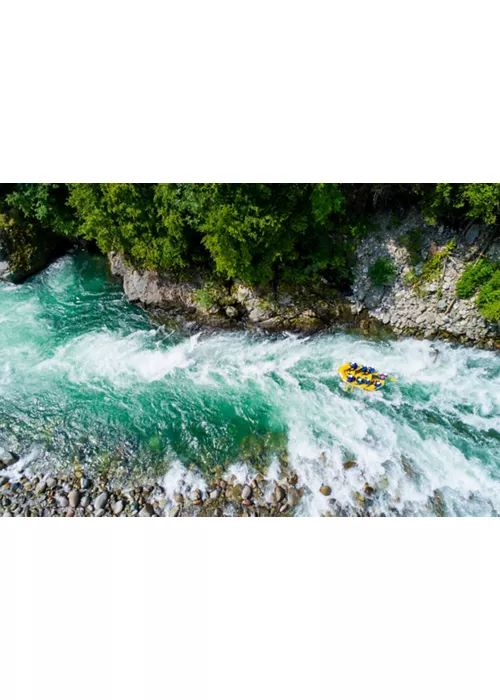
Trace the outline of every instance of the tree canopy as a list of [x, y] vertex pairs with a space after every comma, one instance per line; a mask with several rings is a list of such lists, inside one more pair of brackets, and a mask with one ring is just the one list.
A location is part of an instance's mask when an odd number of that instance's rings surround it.
[[490, 225], [500, 224], [500, 185], [483, 183], [467, 184], [350, 184], [328, 183], [300, 184], [182, 184], [98, 183], [92, 184], [22, 184], [0, 185], [0, 232], [21, 262], [25, 251], [41, 246], [50, 247], [54, 242], [79, 237], [94, 242], [102, 252], [122, 252], [137, 266], [175, 274], [188, 274], [191, 268], [201, 269], [224, 280], [239, 279], [250, 284], [274, 282], [278, 280], [306, 282], [325, 278], [340, 288], [349, 282], [357, 243], [366, 230], [367, 220], [377, 211], [390, 209], [396, 211], [412, 206], [419, 208], [430, 222], [443, 221], [457, 226], [476, 218]]

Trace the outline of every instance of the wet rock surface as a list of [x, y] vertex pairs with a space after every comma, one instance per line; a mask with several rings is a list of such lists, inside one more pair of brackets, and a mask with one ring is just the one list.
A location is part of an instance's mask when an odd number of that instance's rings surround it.
[[[284, 465], [277, 480], [259, 473], [244, 483], [238, 482], [234, 474], [204, 480], [204, 485], [193, 487], [183, 481], [177, 484], [175, 491], [168, 492], [162, 483], [147, 481], [133, 487], [112, 484], [102, 475], [95, 477], [70, 474], [47, 475], [4, 474], [0, 475], [0, 517], [209, 517], [285, 517], [308, 514], [302, 508], [303, 498], [314, 499], [315, 494], [301, 484], [296, 472], [291, 471]], [[334, 498], [325, 498], [333, 493], [331, 487], [323, 484], [315, 491], [320, 500], [319, 515], [364, 515], [369, 504], [362, 494], [352, 508], [342, 508]], [[364, 489], [366, 497], [373, 494], [374, 490], [368, 486]]]

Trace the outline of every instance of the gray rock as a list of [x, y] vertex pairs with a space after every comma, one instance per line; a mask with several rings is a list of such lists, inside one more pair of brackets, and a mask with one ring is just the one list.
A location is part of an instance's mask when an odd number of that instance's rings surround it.
[[176, 505], [171, 509], [169, 513], [169, 517], [178, 517], [180, 512], [180, 505]]
[[100, 517], [104, 516], [105, 512], [106, 511], [102, 508], [98, 509], [96, 509], [95, 513], [95, 517]]
[[219, 497], [220, 493], [218, 489], [214, 489], [209, 494], [211, 499], [215, 500]]
[[139, 301], [146, 305], [157, 306], [169, 309], [192, 311], [196, 308], [192, 298], [197, 288], [195, 284], [191, 282], [176, 281], [151, 270], [138, 271], [129, 266], [122, 254], [110, 253], [109, 257], [112, 274], [122, 277], [125, 295], [131, 301]]
[[114, 514], [118, 515], [122, 512], [124, 508], [124, 504], [122, 500], [119, 500], [114, 504], [112, 509]]
[[81, 489], [83, 490], [87, 490], [91, 485], [91, 480], [86, 477], [82, 477], [81, 480]]
[[50, 490], [54, 489], [57, 485], [57, 481], [55, 478], [51, 477], [50, 476], [47, 480], [47, 486]]
[[62, 496], [58, 498], [58, 503], [61, 508], [65, 508], [69, 505], [69, 501], [68, 500], [65, 496]]
[[139, 512], [139, 517], [150, 517], [152, 516], [154, 511], [152, 506], [150, 505], [152, 504], [146, 504]]
[[243, 500], [249, 499], [252, 495], [252, 489], [249, 485], [245, 485], [242, 490], [242, 491], [241, 495]]
[[227, 306], [225, 310], [226, 316], [229, 318], [235, 318], [238, 314], [238, 313], [237, 309], [233, 306]]
[[2, 476], [0, 476], [0, 487], [4, 486], [10, 480], [4, 475]]
[[80, 499], [80, 495], [79, 491], [75, 490], [72, 490], [69, 494], [68, 498], [70, 506], [74, 509], [78, 506]]
[[8, 511], [6, 511], [3, 513], [3, 517], [13, 517], [12, 514]]
[[47, 482], [46, 481], [42, 481], [38, 483], [35, 488], [35, 493], [37, 494], [41, 494], [46, 490], [47, 486]]
[[271, 318], [272, 314], [269, 310], [256, 307], [250, 312], [249, 317], [250, 321], [254, 323], [258, 323], [267, 320]]
[[370, 310], [376, 308], [379, 304], [384, 294], [384, 289], [376, 289], [369, 292], [366, 297], [364, 301], [365, 306]]
[[81, 498], [80, 502], [80, 506], [83, 508], [88, 508], [86, 507], [90, 504], [90, 500], [89, 496], [85, 495]]
[[97, 497], [94, 502], [94, 507], [96, 511], [97, 511], [104, 508], [108, 500], [109, 496], [109, 494], [105, 491], [98, 496]]
[[481, 231], [481, 229], [480, 225], [476, 224], [470, 227], [466, 234], [465, 238], [466, 242], [468, 245], [472, 245], [476, 240]]
[[10, 466], [18, 461], [19, 458], [15, 455], [7, 450], [2, 446], [0, 446], [0, 468], [3, 466]]

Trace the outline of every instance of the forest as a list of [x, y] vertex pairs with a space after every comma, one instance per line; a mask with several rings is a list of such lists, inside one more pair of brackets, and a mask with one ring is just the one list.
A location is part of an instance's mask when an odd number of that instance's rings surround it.
[[[416, 207], [430, 224], [443, 223], [459, 231], [475, 219], [495, 228], [500, 222], [500, 183], [448, 184], [355, 184], [333, 183], [296, 184], [190, 184], [82, 183], [70, 184], [48, 183], [28, 184], [0, 184], [0, 236], [14, 269], [29, 269], [33, 257], [61, 250], [75, 242], [87, 241], [104, 253], [121, 252], [136, 266], [188, 278], [194, 268], [222, 280], [239, 279], [249, 284], [275, 284], [279, 281], [306, 283], [325, 278], [340, 290], [348, 289], [358, 241], [369, 231], [374, 216], [380, 211], [391, 211], [396, 216]], [[484, 291], [482, 303], [500, 317], [500, 274], [496, 265], [487, 263], [478, 270], [470, 271], [459, 293], [472, 296], [479, 284]]]

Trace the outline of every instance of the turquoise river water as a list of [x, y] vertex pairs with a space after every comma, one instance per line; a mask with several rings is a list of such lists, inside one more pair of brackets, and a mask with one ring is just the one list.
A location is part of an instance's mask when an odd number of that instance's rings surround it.
[[[185, 473], [201, 482], [217, 467], [242, 479], [260, 469], [272, 476], [285, 455], [306, 490], [298, 514], [321, 515], [326, 499], [318, 491], [322, 483], [330, 485], [335, 499], [348, 510], [367, 482], [375, 488], [374, 513], [390, 515], [497, 515], [500, 511], [500, 354], [417, 340], [378, 341], [339, 331], [309, 337], [287, 334], [272, 336], [248, 332], [181, 332], [154, 325], [145, 312], [125, 301], [120, 285], [110, 278], [105, 259], [83, 253], [62, 258], [20, 287], [0, 282], [0, 443], [21, 454], [21, 462], [34, 471], [71, 470], [79, 463], [89, 470], [106, 470], [120, 479], [147, 473], [166, 480]], [[397, 382], [374, 394], [343, 391], [337, 372], [338, 365], [352, 358], [397, 376]], [[358, 467], [344, 470], [344, 461], [356, 460]]]

